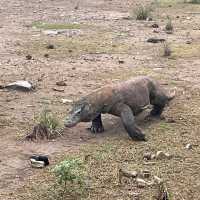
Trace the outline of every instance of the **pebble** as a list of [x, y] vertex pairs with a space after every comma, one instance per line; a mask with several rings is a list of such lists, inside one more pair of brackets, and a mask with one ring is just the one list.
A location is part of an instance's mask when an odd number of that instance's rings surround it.
[[192, 149], [192, 145], [188, 143], [185, 147], [186, 149], [191, 150]]
[[171, 158], [171, 155], [169, 153], [165, 153], [162, 151], [158, 151], [156, 154], [156, 159], [160, 160], [163, 159], [167, 158], [167, 159]]

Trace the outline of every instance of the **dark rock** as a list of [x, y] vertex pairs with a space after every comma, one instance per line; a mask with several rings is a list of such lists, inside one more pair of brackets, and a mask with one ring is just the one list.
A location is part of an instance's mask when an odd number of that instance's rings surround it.
[[55, 91], [60, 92], [64, 92], [64, 89], [56, 88], [51, 88]]
[[49, 49], [55, 49], [55, 46], [53, 44], [49, 44], [49, 46], [48, 44], [46, 48]]
[[32, 58], [32, 56], [28, 54], [27, 56], [26, 54], [26, 58], [27, 60], [31, 60]]
[[124, 64], [124, 61], [122, 60], [117, 61], [120, 63], [118, 64]]
[[56, 85], [59, 86], [67, 86], [66, 82], [62, 81], [58, 81], [57, 83], [56, 81]]
[[152, 28], [159, 28], [159, 25], [155, 23], [153, 25], [152, 23]]
[[38, 155], [34, 155], [29, 158], [32, 159], [33, 159], [37, 161], [43, 161], [45, 166], [49, 165], [49, 160], [47, 156]]
[[47, 54], [44, 54], [44, 57], [49, 58], [49, 54], [45, 53]]
[[165, 39], [153, 38], [149, 38], [147, 41], [147, 42], [152, 43], [156, 43], [165, 42], [166, 40]]

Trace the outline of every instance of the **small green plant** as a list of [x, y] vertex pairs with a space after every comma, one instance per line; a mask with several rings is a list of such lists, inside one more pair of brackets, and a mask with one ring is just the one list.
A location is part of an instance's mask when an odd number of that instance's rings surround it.
[[59, 123], [57, 119], [51, 111], [47, 109], [44, 109], [36, 120], [38, 121], [38, 123], [48, 128], [49, 131], [55, 131], [56, 129], [57, 127], [58, 129]]
[[168, 43], [164, 43], [163, 46], [163, 55], [164, 57], [168, 57], [172, 55], [171, 54], [172, 52], [170, 47]]
[[173, 31], [174, 28], [172, 22], [171, 18], [168, 16], [167, 19], [168, 20], [166, 25], [165, 28], [166, 31]]
[[67, 158], [67, 159], [61, 162], [60, 164], [56, 165], [53, 171], [60, 185], [64, 185], [64, 190], [66, 190], [67, 183], [72, 184], [78, 184], [81, 188], [84, 184], [84, 167], [83, 162], [81, 159], [75, 158]]
[[152, 8], [149, 6], [139, 5], [135, 10], [134, 12], [136, 17], [136, 20], [146, 20], [151, 17], [150, 16], [150, 15], [152, 11]]

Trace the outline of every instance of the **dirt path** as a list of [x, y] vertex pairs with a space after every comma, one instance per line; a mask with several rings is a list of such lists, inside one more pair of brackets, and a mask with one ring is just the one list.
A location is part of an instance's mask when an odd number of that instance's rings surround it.
[[[12, 195], [13, 190], [24, 184], [27, 178], [35, 173], [30, 167], [27, 161], [28, 156], [35, 153], [49, 154], [52, 160], [58, 155], [68, 151], [72, 151], [78, 148], [80, 144], [91, 141], [95, 142], [85, 129], [89, 124], [81, 124], [77, 128], [66, 131], [64, 138], [51, 142], [31, 143], [18, 140], [34, 126], [34, 116], [41, 112], [44, 107], [48, 107], [58, 115], [62, 121], [70, 105], [63, 105], [60, 99], [65, 98], [73, 100], [101, 86], [137, 75], [144, 74], [152, 76], [158, 79], [172, 87], [176, 87], [178, 96], [175, 102], [176, 107], [171, 112], [177, 119], [189, 113], [190, 120], [198, 124], [200, 112], [198, 108], [199, 102], [200, 66], [200, 39], [199, 35], [200, 25], [200, 15], [190, 14], [191, 10], [198, 11], [200, 5], [185, 5], [181, 4], [163, 5], [154, 12], [154, 17], [160, 26], [156, 34], [151, 26], [154, 22], [140, 22], [127, 19], [138, 1], [102, 0], [89, 0], [76, 2], [63, 0], [28, 0], [9, 0], [0, 0], [0, 57], [0, 84], [6, 84], [10, 82], [23, 79], [31, 81], [36, 85], [36, 91], [28, 93], [0, 90], [0, 178], [0, 198], [3, 200]], [[145, 41], [151, 36], [165, 38], [173, 48], [173, 56], [169, 59], [162, 57], [162, 44], [150, 44]], [[168, 35], [163, 31], [167, 14], [172, 17], [175, 29], [174, 34]], [[60, 34], [51, 36], [44, 34], [49, 23], [55, 29], [60, 29], [64, 24], [69, 26]], [[190, 141], [198, 145], [197, 133], [200, 127], [191, 127]], [[59, 80], [66, 80], [67, 86], [63, 87], [64, 92], [57, 92], [52, 89], [56, 87], [55, 83]], [[119, 124], [111, 117], [107, 117], [107, 129], [111, 128], [113, 124]], [[50, 50], [45, 47], [49, 44], [53, 44], [56, 49]], [[25, 59], [28, 54], [32, 56], [32, 60]], [[113, 130], [104, 133], [113, 135]], [[46, 22], [45, 26], [38, 22]], [[182, 111], [181, 105], [185, 105]], [[47, 53], [49, 58], [44, 57]]]

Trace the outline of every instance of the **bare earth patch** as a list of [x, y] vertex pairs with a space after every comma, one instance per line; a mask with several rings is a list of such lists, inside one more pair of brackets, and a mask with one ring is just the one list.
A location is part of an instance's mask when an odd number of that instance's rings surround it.
[[[4, 85], [17, 80], [27, 80], [32, 82], [37, 89], [32, 92], [22, 92], [0, 89], [0, 185], [0, 199], [4, 200], [11, 199], [52, 199], [44, 194], [54, 181], [49, 170], [53, 166], [60, 161], [67, 155], [75, 155], [83, 158], [87, 157], [86, 164], [91, 183], [88, 196], [81, 199], [140, 199], [145, 200], [154, 199], [158, 188], [152, 187], [138, 188], [134, 180], [126, 178], [119, 184], [118, 176], [119, 168], [123, 166], [133, 170], [149, 169], [151, 176], [157, 176], [163, 179], [171, 200], [198, 200], [200, 195], [200, 160], [199, 156], [200, 148], [199, 130], [200, 118], [200, 39], [199, 35], [200, 29], [200, 5], [183, 3], [179, 1], [164, 1], [153, 4], [152, 21], [136, 21], [132, 16], [132, 12], [138, 3], [148, 4], [152, 1], [89, 0], [76, 2], [71, 0], [47, 0], [43, 1], [29, 0], [14, 1], [0, 0], [0, 56], [0, 85]], [[90, 124], [80, 124], [74, 128], [65, 130], [63, 136], [55, 139], [37, 142], [23, 141], [24, 136], [31, 131], [35, 123], [34, 118], [42, 109], [47, 108], [56, 113], [61, 123], [70, 107], [70, 103], [63, 104], [62, 99], [74, 100], [106, 84], [130, 78], [139, 75], [149, 75], [160, 81], [166, 87], [176, 89], [176, 98], [164, 112], [165, 120], [149, 122], [137, 119], [147, 136], [149, 142], [143, 143], [131, 141], [123, 128], [119, 119], [109, 116], [104, 116], [104, 121], [106, 132], [99, 135], [91, 135], [86, 129]], [[50, 167], [40, 170], [32, 169], [28, 161], [29, 156], [37, 153], [48, 155], [50, 159]], [[145, 152], [167, 151], [174, 156], [169, 160], [157, 160], [153, 163], [146, 163], [142, 157]], [[169, 57], [162, 57], [163, 44], [153, 44], [145, 42], [151, 37], [166, 39], [172, 51]], [[171, 19], [174, 27], [173, 34], [167, 34], [164, 29], [167, 22], [167, 15]], [[59, 81], [64, 81], [67, 85], [59, 86], [55, 85]], [[193, 145], [191, 151], [185, 148], [187, 144]], [[152, 28], [153, 23], [158, 23], [160, 28]], [[79, 196], [72, 196], [68, 199], [79, 199]], [[46, 48], [51, 44], [55, 48]], [[34, 190], [39, 187], [38, 191]]]

